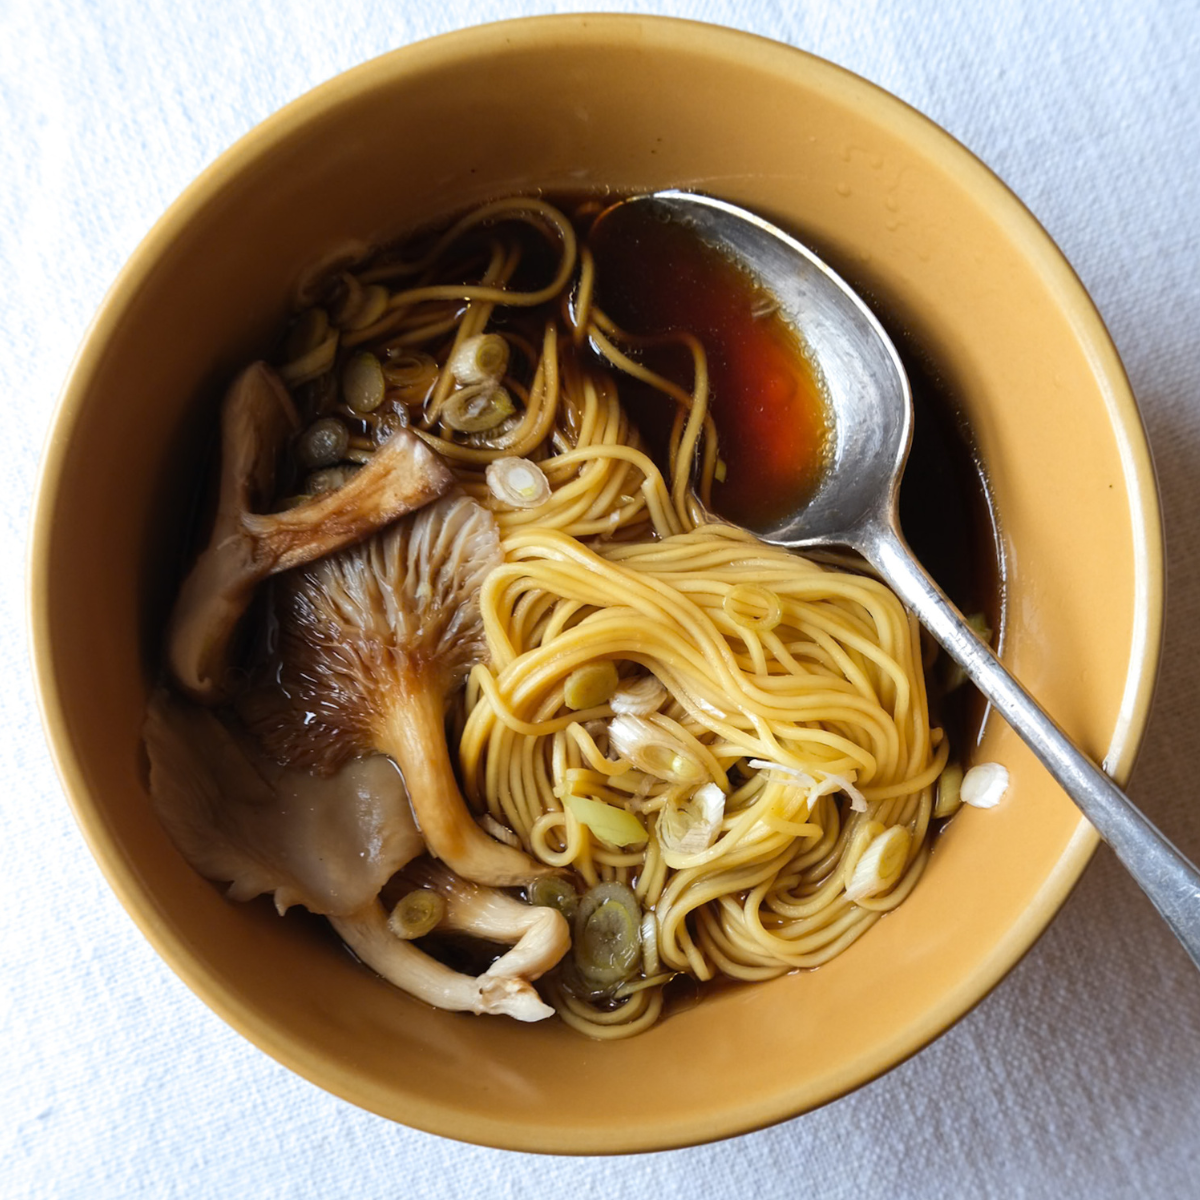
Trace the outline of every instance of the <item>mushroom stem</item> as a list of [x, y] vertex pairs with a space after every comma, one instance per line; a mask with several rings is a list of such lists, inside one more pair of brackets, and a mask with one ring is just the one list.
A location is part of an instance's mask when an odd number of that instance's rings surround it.
[[442, 690], [435, 688], [412, 688], [393, 708], [378, 731], [375, 748], [391, 756], [403, 773], [416, 819], [430, 853], [447, 864], [452, 871], [470, 881], [499, 887], [519, 886], [540, 875], [552, 873], [553, 868], [537, 863], [522, 851], [491, 838], [474, 821], [463, 799], [451, 763], [445, 735]]
[[481, 1014], [503, 1014], [528, 1023], [553, 1015], [554, 1010], [543, 1002], [528, 980], [509, 975], [502, 976], [488, 973], [475, 977], [458, 973], [433, 959], [412, 943], [395, 937], [387, 927], [386, 912], [377, 899], [348, 917], [329, 917], [330, 923], [354, 953], [386, 980], [407, 993], [437, 1008]]
[[443, 865], [423, 858], [408, 864], [403, 878], [434, 890], [446, 900], [446, 910], [439, 927], [466, 933], [484, 939], [513, 945], [513, 949], [495, 961], [484, 974], [503, 977], [518, 976], [532, 981], [556, 965], [570, 947], [571, 937], [569, 926], [562, 914], [550, 907], [531, 905], [493, 888], [480, 886], [456, 876]]

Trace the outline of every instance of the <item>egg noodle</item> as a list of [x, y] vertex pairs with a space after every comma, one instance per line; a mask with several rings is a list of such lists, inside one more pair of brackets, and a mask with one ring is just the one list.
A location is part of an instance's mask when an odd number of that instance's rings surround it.
[[[549, 981], [553, 1004], [567, 1023], [595, 1037], [630, 1036], [657, 1020], [670, 978], [761, 980], [822, 964], [845, 949], [910, 892], [925, 865], [935, 784], [950, 751], [941, 731], [930, 726], [917, 624], [887, 587], [870, 576], [821, 566], [705, 515], [711, 488], [720, 471], [703, 346], [688, 333], [645, 339], [622, 332], [594, 303], [595, 265], [566, 215], [543, 200], [524, 198], [483, 205], [446, 232], [419, 259], [374, 264], [353, 278], [358, 288], [410, 279], [370, 325], [343, 336], [343, 345], [388, 346], [397, 373], [410, 353], [416, 379], [425, 356], [442, 362], [468, 339], [494, 329], [507, 339], [515, 362], [504, 381], [517, 410], [487, 436], [463, 433], [442, 421], [452, 385], [450, 371], [439, 372], [411, 427], [450, 462], [464, 490], [493, 511], [502, 533], [505, 563], [486, 577], [481, 601], [491, 662], [474, 667], [456, 723], [462, 784], [472, 806], [509, 829], [542, 862], [574, 871], [586, 886], [613, 879], [630, 885], [644, 910], [641, 972], [606, 998], [590, 997], [563, 977]], [[569, 708], [564, 694], [573, 671], [603, 660], [615, 664], [622, 685], [653, 677], [667, 694], [637, 726], [690, 770], [646, 770], [613, 747], [611, 703]], [[626, 374], [654, 387], [676, 408], [663, 474], [620, 404], [617, 381]], [[672, 847], [663, 825], [705, 785], [716, 785], [724, 802], [714, 841], [700, 849]], [[548, 499], [534, 507], [513, 508], [495, 497], [484, 474], [490, 463], [516, 457], [537, 464], [551, 487]], [[537, 292], [509, 289], [528, 241], [503, 235], [515, 221], [532, 227], [558, 252], [554, 278]], [[692, 356], [690, 387], [662, 378], [638, 361], [642, 347], [674, 340]], [[608, 840], [579, 800], [628, 813], [645, 830], [641, 839]], [[846, 890], [866, 853], [886, 842], [892, 859], [873, 887]], [[467, 243], [481, 264], [477, 283], [444, 282], [450, 265], [461, 268]], [[494, 317], [499, 306], [549, 313], [539, 329]]]

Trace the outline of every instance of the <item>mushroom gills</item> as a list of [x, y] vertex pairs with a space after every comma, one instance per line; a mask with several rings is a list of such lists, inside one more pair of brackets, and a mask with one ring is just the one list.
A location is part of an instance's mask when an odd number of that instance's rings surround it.
[[519, 849], [491, 838], [473, 818], [458, 788], [445, 733], [446, 702], [474, 666], [488, 655], [478, 594], [485, 575], [502, 561], [498, 529], [492, 515], [468, 496], [453, 493], [400, 520], [362, 544], [350, 547], [284, 579], [276, 590], [277, 659], [264, 674], [269, 681], [244, 695], [238, 708], [266, 750], [282, 762], [328, 773], [355, 755], [386, 752], [401, 769], [418, 824], [430, 852], [464, 879], [499, 887], [522, 885], [551, 870]]
[[570, 946], [570, 932], [565, 918], [554, 909], [526, 904], [496, 889], [481, 886], [459, 878], [441, 864], [419, 859], [404, 871], [404, 881], [436, 892], [445, 902], [445, 913], [437, 927], [513, 946], [477, 977], [461, 973], [443, 964], [410, 941], [393, 934], [382, 904], [375, 900], [351, 916], [330, 918], [334, 928], [357, 956], [390, 983], [418, 999], [444, 1010], [511, 1016], [526, 1023], [543, 1019], [555, 1012], [539, 996], [531, 983], [559, 962]]

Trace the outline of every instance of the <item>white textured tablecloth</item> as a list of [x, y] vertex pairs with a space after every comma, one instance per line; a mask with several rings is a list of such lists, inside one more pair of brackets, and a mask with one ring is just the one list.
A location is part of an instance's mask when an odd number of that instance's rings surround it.
[[276, 108], [339, 71], [408, 41], [472, 23], [541, 11], [627, 10], [685, 15], [748, 29], [820, 54], [882, 85], [940, 122], [1001, 175], [1049, 229], [1089, 288], [1112, 332], [1141, 403], [1160, 474], [1167, 530], [1170, 608], [1157, 706], [1131, 793], [1192, 858], [1200, 858], [1200, 670], [1200, 346], [1200, 5], [1194, 0], [1018, 0], [951, 6], [939, 0], [711, 0], [689, 4], [541, 4], [502, 0], [351, 3], [275, 0], [140, 4], [133, 0], [0, 0], [0, 860], [0, 1197], [540, 1197], [746, 1197], [1200, 1196], [1200, 978], [1107, 850], [1101, 850], [1065, 909], [1027, 959], [967, 1018], [917, 1057], [860, 1091], [802, 1119], [714, 1146], [635, 1158], [567, 1160], [480, 1150], [398, 1127], [332, 1098], [268, 1059], [209, 1012], [157, 958], [107, 888], [78, 834], [48, 760], [32, 697], [24, 630], [23, 568], [30, 495], [51, 407], [88, 320], [124, 260], [167, 205], [218, 153]]

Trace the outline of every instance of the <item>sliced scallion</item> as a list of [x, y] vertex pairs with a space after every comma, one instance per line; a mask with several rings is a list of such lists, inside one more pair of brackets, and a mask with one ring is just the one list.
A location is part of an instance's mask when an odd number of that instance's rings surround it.
[[693, 785], [703, 782], [706, 773], [703, 765], [683, 741], [659, 728], [643, 717], [621, 715], [614, 717], [609, 726], [610, 744], [614, 752], [640, 770], [675, 784]]
[[342, 390], [346, 403], [355, 413], [373, 413], [384, 400], [386, 385], [383, 370], [377, 357], [372, 353], [364, 351], [355, 354], [347, 361], [342, 373]]
[[579, 898], [575, 888], [569, 881], [559, 876], [542, 876], [537, 878], [529, 885], [527, 893], [529, 903], [536, 906], [552, 908], [561, 913], [569, 922], [574, 920], [578, 908]]
[[344, 424], [335, 418], [330, 417], [317, 420], [302, 433], [296, 444], [296, 457], [304, 467], [316, 468], [334, 465], [344, 457], [349, 444], [349, 433]]
[[622, 983], [634, 973], [641, 958], [641, 908], [632, 890], [620, 882], [610, 881], [593, 886], [580, 902], [574, 925], [573, 953], [576, 965], [586, 981], [595, 986], [612, 987]]
[[853, 901], [876, 895], [889, 890], [897, 883], [908, 860], [911, 837], [905, 826], [892, 826], [884, 829], [873, 837], [861, 854], [846, 887], [846, 898]]
[[961, 790], [963, 779], [963, 769], [957, 762], [950, 762], [944, 768], [938, 780], [936, 798], [933, 813], [934, 818], [947, 818], [960, 808], [962, 801]]
[[551, 490], [547, 477], [538, 465], [524, 458], [506, 457], [492, 462], [487, 468], [485, 475], [486, 481], [493, 496], [512, 507], [524, 509], [536, 507], [549, 498]]
[[669, 694], [666, 689], [654, 675], [647, 675], [639, 679], [623, 683], [611, 696], [609, 702], [614, 713], [620, 715], [647, 716], [659, 710]]
[[606, 703], [617, 689], [619, 678], [616, 666], [610, 659], [586, 664], [569, 673], [564, 684], [564, 702], [568, 708], [576, 711], [598, 707]]
[[450, 396], [442, 408], [440, 415], [442, 422], [452, 429], [463, 433], [481, 433], [495, 428], [515, 411], [515, 406], [511, 397], [505, 389], [484, 384], [461, 389]]
[[449, 368], [456, 381], [461, 385], [499, 382], [507, 370], [509, 358], [509, 347], [504, 337], [495, 333], [486, 333], [467, 338], [454, 351], [449, 361]]
[[665, 850], [675, 854], [696, 854], [708, 849], [716, 841], [724, 815], [726, 796], [716, 783], [707, 783], [696, 789], [692, 795], [678, 804], [668, 804], [659, 813], [656, 830], [659, 841]]
[[394, 908], [388, 920], [388, 927], [395, 936], [404, 940], [413, 940], [427, 935], [442, 921], [446, 911], [446, 901], [440, 894], [427, 888], [419, 888], [406, 894]]
[[603, 841], [618, 847], [642, 844], [648, 840], [647, 831], [638, 818], [629, 811], [601, 801], [568, 793], [563, 798], [564, 807], [594, 834]]

